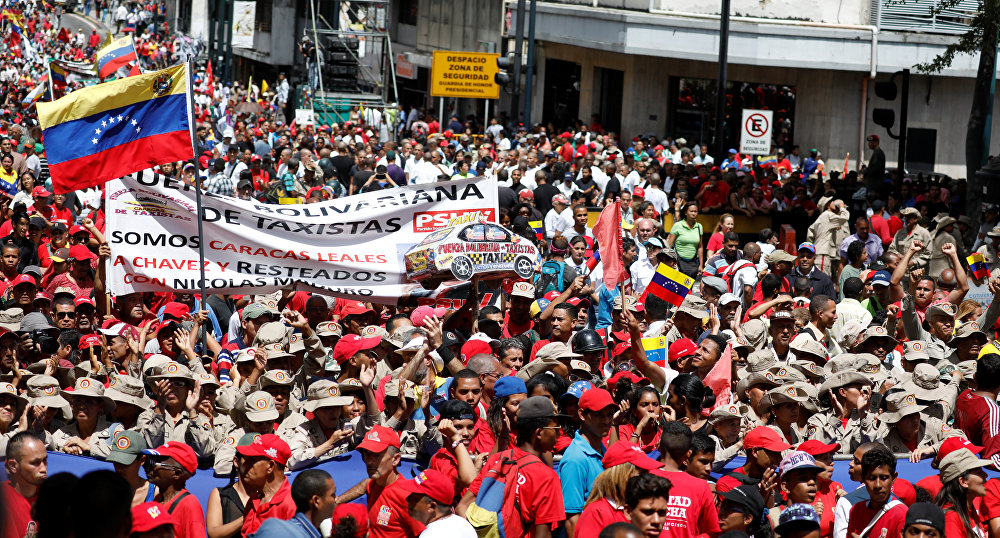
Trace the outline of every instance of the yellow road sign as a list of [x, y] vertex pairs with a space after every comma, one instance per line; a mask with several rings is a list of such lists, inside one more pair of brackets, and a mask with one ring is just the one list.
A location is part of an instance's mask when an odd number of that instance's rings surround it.
[[499, 95], [499, 86], [494, 81], [494, 75], [498, 72], [497, 59], [500, 54], [454, 51], [434, 51], [431, 81], [431, 95], [437, 97], [454, 97], [488, 99], [497, 99]]

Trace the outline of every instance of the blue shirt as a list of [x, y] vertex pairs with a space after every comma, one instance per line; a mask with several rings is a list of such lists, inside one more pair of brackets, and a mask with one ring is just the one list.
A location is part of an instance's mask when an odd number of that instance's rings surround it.
[[599, 302], [597, 308], [597, 318], [595, 328], [598, 329], [611, 326], [613, 322], [612, 312], [613, 300], [621, 294], [617, 287], [613, 290], [609, 290], [606, 286], [602, 285], [599, 288]]
[[597, 476], [604, 470], [602, 460], [605, 449], [602, 443], [600, 452], [594, 449], [582, 433], [578, 430], [571, 444], [564, 453], [558, 471], [561, 483], [566, 515], [578, 514], [582, 512], [587, 498]]
[[256, 533], [249, 535], [255, 538], [322, 538], [321, 533], [305, 515], [304, 513], [298, 512], [294, 517], [286, 521], [275, 518], [271, 518], [264, 521]]

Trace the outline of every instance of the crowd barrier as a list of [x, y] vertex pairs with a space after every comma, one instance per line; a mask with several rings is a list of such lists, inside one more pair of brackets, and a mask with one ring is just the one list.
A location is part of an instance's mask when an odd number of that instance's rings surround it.
[[[355, 451], [320, 464], [316, 467], [326, 470], [334, 479], [339, 492], [344, 492], [367, 477], [367, 472], [359, 452]], [[106, 469], [113, 470], [112, 464], [99, 460], [50, 451], [48, 461], [48, 471], [49, 475], [61, 472], [68, 472], [80, 476], [94, 470]], [[198, 471], [187, 483], [187, 488], [204, 506], [212, 489], [224, 486], [229, 482], [226, 478], [216, 477], [211, 469]], [[938, 470], [931, 468], [930, 458], [914, 464], [901, 458], [897, 463], [897, 471], [900, 477], [914, 483], [927, 476], [937, 474]], [[850, 480], [848, 474], [849, 460], [834, 461], [833, 480], [840, 483], [847, 492], [851, 491], [861, 485]], [[413, 460], [403, 460], [400, 467], [400, 472], [404, 478], [411, 478], [420, 469]], [[744, 464], [744, 458], [740, 457], [727, 464], [725, 472], [716, 474], [716, 478]], [[367, 499], [363, 496], [355, 502], [365, 503]], [[293, 480], [297, 472], [292, 472], [288, 479]], [[998, 473], [990, 473], [999, 477]]]

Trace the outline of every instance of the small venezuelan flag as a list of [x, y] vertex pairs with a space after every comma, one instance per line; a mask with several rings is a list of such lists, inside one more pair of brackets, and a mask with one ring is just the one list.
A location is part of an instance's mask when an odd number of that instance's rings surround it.
[[772, 155], [768, 156], [758, 157], [758, 166], [762, 166], [766, 164], [770, 164], [773, 165], [777, 163], [777, 159], [776, 155]]
[[595, 249], [593, 252], [591, 257], [587, 259], [586, 266], [589, 271], [593, 271], [596, 267], [600, 260], [600, 251]]
[[55, 62], [50, 62], [50, 71], [53, 88], [62, 90], [66, 88], [67, 84], [66, 78], [67, 72], [62, 66]]
[[683, 302], [684, 298], [691, 290], [694, 280], [686, 275], [660, 262], [650, 282], [647, 287], [646, 292], [659, 298], [675, 306], [679, 306]]
[[968, 264], [974, 278], [978, 280], [986, 279], [990, 277], [990, 272], [985, 260], [983, 253], [975, 253], [967, 257]]
[[666, 339], [662, 336], [660, 337], [642, 338], [641, 342], [647, 358], [649, 361], [662, 367], [666, 365], [667, 352]]
[[58, 194], [91, 187], [163, 163], [192, 159], [194, 154], [187, 64], [183, 64], [167, 69], [83, 88], [51, 103], [38, 103], [37, 108], [46, 143], [47, 157], [54, 190]]
[[536, 234], [536, 238], [539, 240], [544, 240], [544, 229], [542, 221], [530, 221], [529, 224]]
[[119, 68], [123, 67], [132, 62], [137, 60], [137, 55], [131, 35], [118, 39], [98, 51], [96, 55], [96, 68], [99, 78], [103, 80], [109, 77], [116, 72]]

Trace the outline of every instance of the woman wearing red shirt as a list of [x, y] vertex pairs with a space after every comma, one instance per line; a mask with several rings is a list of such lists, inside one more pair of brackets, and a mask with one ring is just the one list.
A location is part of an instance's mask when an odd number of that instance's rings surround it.
[[986, 493], [987, 473], [981, 468], [992, 464], [991, 460], [980, 459], [967, 448], [962, 448], [947, 455], [940, 463], [940, 474], [943, 485], [934, 502], [945, 510], [945, 536], [952, 538], [986, 538], [986, 528], [978, 511], [973, 503], [977, 499], [983, 497]]
[[654, 387], [647, 385], [638, 387], [629, 395], [629, 411], [625, 418], [627, 422], [617, 427], [618, 439], [636, 444], [647, 454], [658, 448], [662, 431], [659, 424], [661, 410], [658, 392]]

